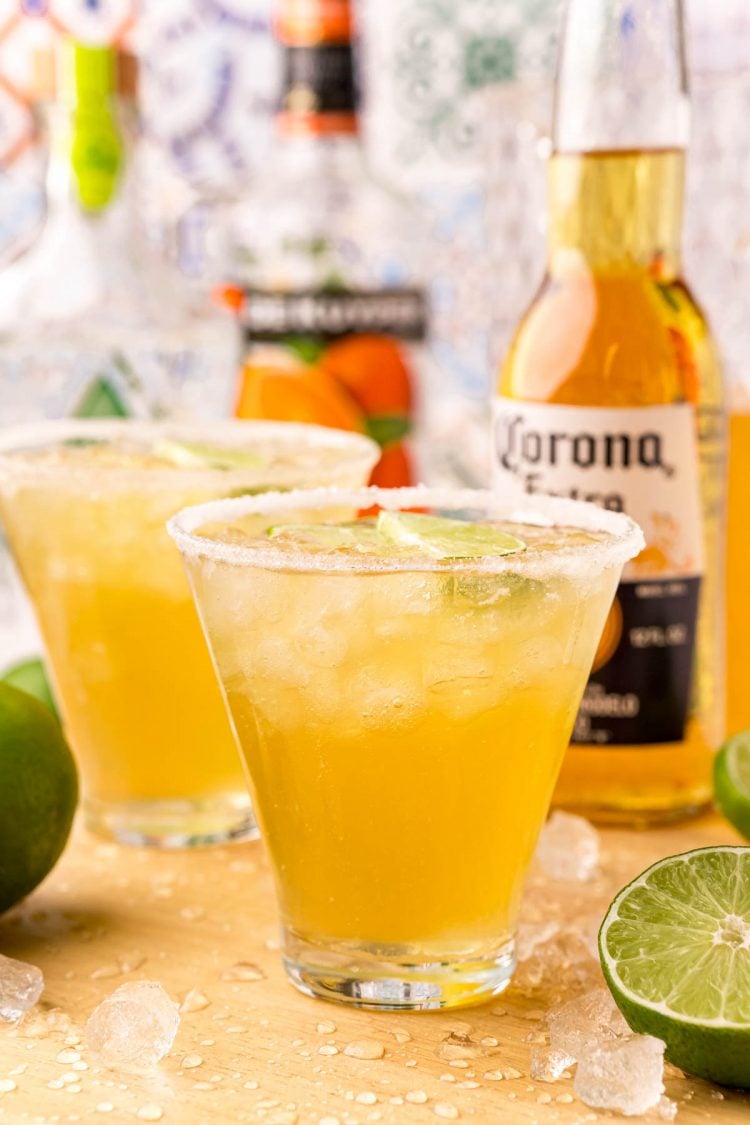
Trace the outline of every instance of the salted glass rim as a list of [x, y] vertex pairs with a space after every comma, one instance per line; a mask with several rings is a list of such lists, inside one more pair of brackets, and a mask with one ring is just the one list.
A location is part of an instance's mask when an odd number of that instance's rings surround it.
[[[355, 489], [331, 487], [267, 492], [259, 495], [217, 500], [184, 508], [167, 521], [167, 529], [183, 555], [239, 566], [298, 572], [355, 573], [422, 572], [519, 573], [546, 578], [558, 573], [593, 575], [611, 566], [621, 566], [646, 546], [641, 528], [626, 515], [607, 511], [590, 503], [541, 495], [528, 496], [515, 490], [502, 495], [488, 490], [419, 486], [385, 489], [372, 486]], [[366, 510], [376, 506], [388, 509], [438, 508], [443, 512], [480, 512], [479, 518], [494, 518], [551, 528], [563, 527], [608, 533], [605, 539], [542, 551], [456, 560], [443, 560], [427, 557], [382, 556], [347, 552], [313, 552], [291, 545], [280, 549], [270, 538], [238, 542], [203, 536], [199, 529], [253, 515], [272, 515], [338, 506]]]
[[300, 465], [267, 466], [250, 465], [219, 468], [215, 466], [151, 465], [147, 467], [99, 464], [61, 465], [39, 459], [23, 459], [23, 452], [42, 451], [68, 440], [85, 439], [111, 441], [128, 437], [146, 443], [166, 438], [173, 441], [212, 444], [230, 449], [252, 448], [267, 442], [293, 459], [295, 452], [308, 453], [315, 450], [340, 455], [316, 475], [321, 482], [338, 480], [342, 469], [360, 469], [364, 478], [375, 465], [380, 455], [379, 446], [366, 435], [307, 423], [248, 419], [214, 419], [203, 422], [165, 419], [108, 418], [104, 419], [57, 419], [13, 425], [0, 430], [0, 482], [28, 482], [54, 477], [56, 481], [89, 480], [93, 472], [104, 480], [120, 478], [135, 482], [148, 481], [150, 487], [179, 483], [180, 487], [193, 483], [227, 481], [228, 488], [259, 485], [267, 481], [274, 488], [286, 485], [300, 487]]

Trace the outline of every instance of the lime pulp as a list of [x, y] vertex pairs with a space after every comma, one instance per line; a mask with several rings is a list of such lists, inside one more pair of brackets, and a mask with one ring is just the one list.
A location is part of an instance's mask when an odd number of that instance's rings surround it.
[[526, 544], [516, 537], [489, 524], [479, 523], [418, 513], [381, 510], [377, 520], [377, 530], [384, 539], [396, 545], [413, 548], [420, 553], [443, 559], [457, 559], [511, 554], [525, 549]]
[[408, 550], [415, 554], [445, 560], [505, 555], [524, 550], [526, 545], [514, 536], [491, 525], [407, 512], [381, 510], [374, 524], [366, 519], [337, 524], [281, 525], [268, 528], [268, 535], [302, 547], [309, 546], [331, 550], [350, 550], [387, 555]]
[[156, 443], [153, 449], [154, 456], [179, 467], [221, 469], [225, 470], [262, 467], [266, 464], [265, 460], [254, 451], [195, 442], [183, 442], [165, 438]]

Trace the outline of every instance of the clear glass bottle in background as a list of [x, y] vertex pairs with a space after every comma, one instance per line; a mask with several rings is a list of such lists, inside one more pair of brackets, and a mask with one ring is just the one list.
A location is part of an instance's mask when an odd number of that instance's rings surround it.
[[110, 47], [89, 47], [64, 38], [55, 52], [39, 58], [39, 83], [49, 138], [46, 219], [37, 240], [26, 254], [0, 275], [0, 425], [46, 417], [99, 414], [183, 417], [223, 417], [229, 413], [237, 337], [230, 318], [199, 295], [182, 277], [148, 254], [139, 229], [136, 183], [128, 143], [134, 132], [135, 60]]
[[[28, 251], [0, 274], [0, 427], [47, 418], [99, 416], [169, 417], [188, 420], [228, 417], [239, 351], [237, 330], [232, 318], [173, 269], [149, 254], [140, 233], [136, 179], [128, 145], [135, 132], [135, 60], [110, 47], [90, 47], [64, 37], [53, 51], [37, 56], [37, 83], [49, 141], [46, 218], [38, 236]], [[7, 557], [0, 551], [0, 673], [11, 661], [38, 651], [34, 626]]]
[[248, 343], [235, 406], [238, 417], [307, 421], [370, 434], [384, 451], [374, 479], [384, 485], [401, 485], [417, 479], [410, 442], [415, 412], [416, 372], [427, 320], [424, 293], [413, 285], [403, 266], [405, 245], [418, 252], [418, 223], [408, 206], [370, 177], [365, 165], [360, 139], [351, 4], [346, 0], [281, 0], [276, 9], [276, 32], [283, 51], [283, 78], [273, 153], [253, 190], [234, 208], [229, 225], [230, 278], [224, 294], [236, 310]]
[[648, 547], [626, 569], [597, 654], [556, 795], [557, 803], [605, 821], [644, 824], [679, 818], [709, 804], [711, 756], [723, 735], [723, 577], [724, 429], [721, 380], [711, 333], [680, 272], [684, 164], [689, 110], [680, 0], [570, 0], [560, 57], [549, 187], [548, 267], [541, 288], [519, 326], [501, 370], [494, 407], [493, 452], [496, 485], [591, 499], [611, 509], [624, 509], [644, 526]]

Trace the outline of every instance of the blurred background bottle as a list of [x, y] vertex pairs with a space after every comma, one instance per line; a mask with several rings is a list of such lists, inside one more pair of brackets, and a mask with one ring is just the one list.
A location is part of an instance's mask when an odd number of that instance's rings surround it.
[[84, 45], [64, 36], [53, 51], [37, 55], [37, 87], [49, 141], [45, 219], [34, 244], [0, 275], [0, 424], [71, 415], [221, 417], [229, 413], [238, 339], [230, 318], [195, 291], [182, 276], [148, 251], [138, 220], [137, 192], [130, 149], [135, 133], [135, 59], [110, 47]]
[[229, 223], [230, 283], [224, 291], [244, 330], [247, 348], [236, 403], [237, 416], [311, 422], [369, 433], [381, 446], [383, 456], [372, 480], [388, 487], [417, 480], [411, 439], [416, 411], [420, 346], [426, 334], [426, 295], [414, 282], [414, 263], [407, 262], [419, 223], [404, 201], [370, 177], [364, 161], [359, 128], [359, 101], [353, 42], [352, 7], [348, 0], [281, 0], [276, 11], [276, 32], [282, 47], [282, 87], [272, 152], [251, 193], [232, 210]]
[[558, 786], [557, 802], [603, 820], [642, 823], [671, 819], [695, 812], [710, 802], [710, 758], [723, 735], [723, 542], [724, 438], [721, 383], [715, 350], [706, 322], [681, 276], [681, 234], [688, 103], [680, 0], [570, 0], [559, 62], [552, 157], [548, 168], [548, 269], [539, 292], [515, 334], [501, 372], [492, 425], [497, 485], [585, 498], [632, 515], [646, 531], [647, 549], [627, 568], [597, 655]]
[[[35, 85], [49, 146], [44, 220], [36, 238], [17, 260], [0, 272], [0, 426], [49, 418], [101, 416], [204, 418], [228, 416], [239, 352], [237, 331], [232, 318], [172, 267], [148, 250], [139, 221], [138, 196], [130, 145], [137, 134], [135, 109], [136, 65], [133, 57], [110, 46], [89, 46], [63, 35], [53, 47], [35, 54]], [[34, 625], [7, 557], [0, 558], [0, 667], [36, 648]]]

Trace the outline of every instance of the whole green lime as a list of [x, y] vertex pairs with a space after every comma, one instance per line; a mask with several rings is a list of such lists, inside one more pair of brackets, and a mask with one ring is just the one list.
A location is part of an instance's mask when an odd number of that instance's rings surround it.
[[7, 684], [0, 683], [0, 914], [31, 892], [51, 870], [59, 857], [68, 838], [78, 798], [78, 784], [76, 767], [58, 721], [49, 708], [30, 695]]
[[748, 840], [750, 840], [750, 731], [743, 731], [728, 740], [721, 748], [715, 759], [714, 770], [714, 788], [716, 801], [720, 809], [733, 826]]
[[5, 670], [0, 678], [3, 682], [11, 685], [34, 696], [49, 707], [56, 715], [58, 714], [56, 704], [43, 663], [39, 658], [32, 658], [27, 660], [20, 662]]

